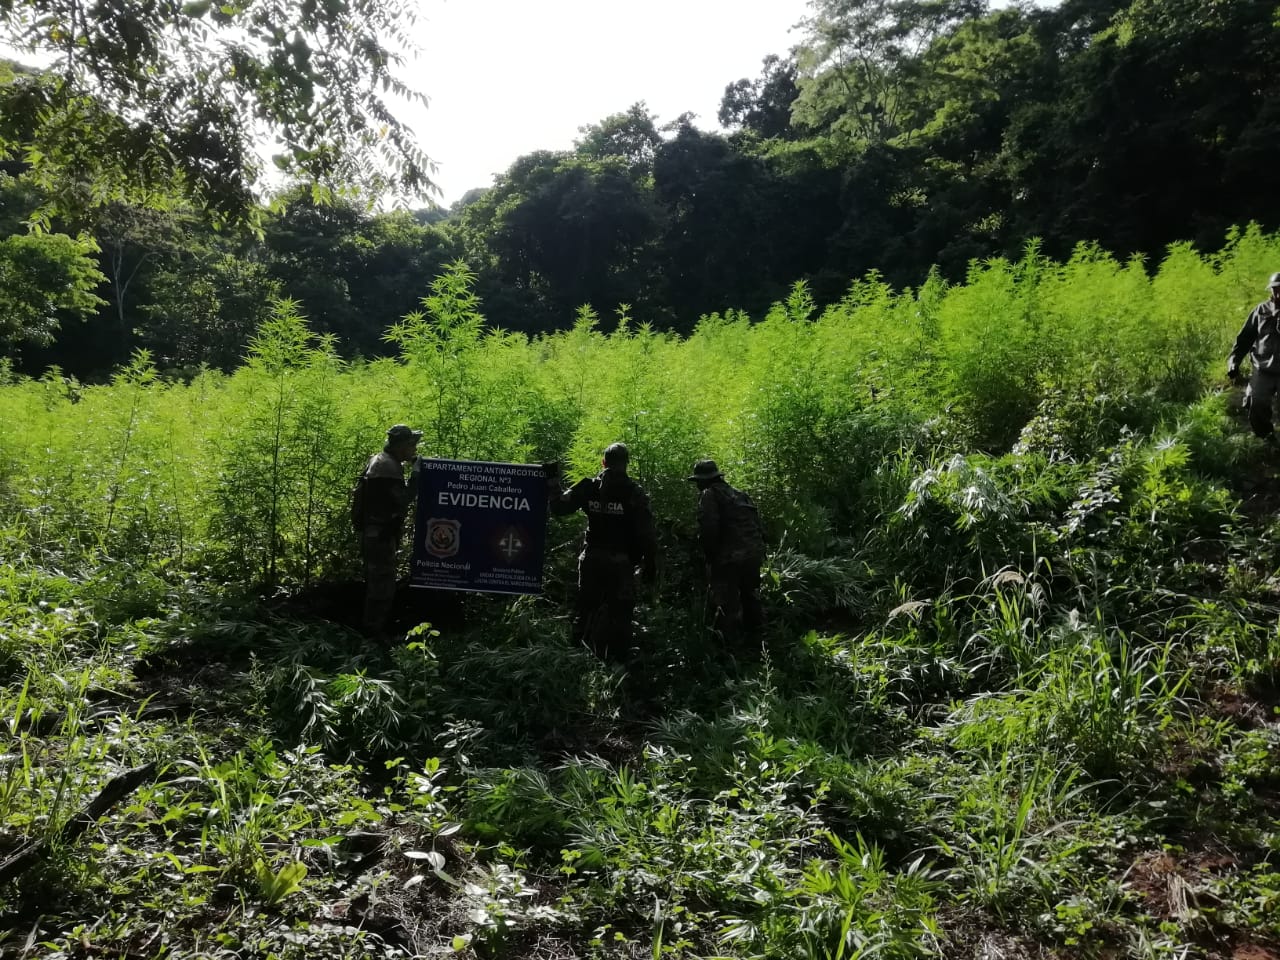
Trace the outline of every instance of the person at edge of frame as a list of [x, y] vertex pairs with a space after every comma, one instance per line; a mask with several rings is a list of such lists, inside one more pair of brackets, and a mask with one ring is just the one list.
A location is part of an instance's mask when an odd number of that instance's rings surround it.
[[[366, 587], [362, 626], [366, 636], [380, 640], [386, 639], [396, 592], [399, 548], [409, 510], [416, 500], [420, 468], [417, 447], [423, 433], [403, 424], [397, 424], [388, 429], [383, 449], [370, 457], [363, 473], [364, 493], [361, 528], [361, 550], [366, 580]], [[404, 473], [404, 465], [411, 460], [412, 464], [407, 480]]]
[[1273, 403], [1280, 381], [1280, 272], [1271, 275], [1268, 284], [1269, 298], [1256, 306], [1249, 314], [1236, 339], [1227, 363], [1227, 376], [1235, 384], [1242, 379], [1240, 365], [1247, 354], [1251, 359], [1251, 371], [1243, 402], [1248, 412], [1250, 425], [1254, 433], [1266, 443], [1274, 445], [1276, 441], [1273, 423]]
[[653, 584], [657, 576], [656, 531], [649, 499], [642, 487], [628, 476], [629, 450], [623, 443], [613, 443], [603, 452], [602, 471], [595, 477], [583, 478], [566, 490], [561, 487], [559, 464], [546, 464], [549, 511], [555, 515], [567, 515], [582, 509], [588, 518], [585, 539], [578, 566], [578, 590], [572, 629], [573, 640], [585, 643], [599, 659], [612, 662], [624, 661], [629, 655], [632, 637], [632, 617], [636, 600], [634, 580], [636, 566], [640, 566], [643, 582]]
[[739, 645], [743, 636], [754, 637], [763, 629], [765, 618], [759, 595], [761, 571], [765, 556], [764, 533], [759, 513], [750, 496], [728, 484], [714, 460], [707, 459], [696, 462], [687, 480], [696, 484], [698, 489], [697, 518], [698, 538], [706, 566], [709, 599], [712, 611], [712, 628], [729, 648]]

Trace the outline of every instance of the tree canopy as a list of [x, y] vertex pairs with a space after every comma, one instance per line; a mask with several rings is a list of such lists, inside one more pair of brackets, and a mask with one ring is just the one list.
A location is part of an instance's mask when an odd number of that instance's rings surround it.
[[86, 3], [81, 0], [0, 0], [0, 21], [10, 44], [47, 65], [40, 73], [0, 67], [0, 158], [18, 159], [46, 194], [42, 216], [85, 210], [113, 200], [152, 204], [175, 191], [218, 219], [237, 219], [253, 209], [255, 188], [262, 180], [259, 143], [275, 141], [274, 163], [283, 173], [339, 188], [360, 188], [374, 195], [391, 188], [412, 194], [430, 189], [430, 163], [394, 111], [391, 98], [423, 101], [399, 76], [412, 47], [408, 35], [415, 8], [406, 0], [247, 0], [234, 4], [191, 2]]

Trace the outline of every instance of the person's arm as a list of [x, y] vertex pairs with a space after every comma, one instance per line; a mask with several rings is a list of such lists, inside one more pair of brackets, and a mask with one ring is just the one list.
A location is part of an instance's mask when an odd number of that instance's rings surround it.
[[1259, 311], [1256, 307], [1248, 316], [1236, 339], [1228, 360], [1228, 376], [1234, 379], [1238, 373], [1239, 365], [1252, 348], [1257, 338]]
[[657, 556], [658, 552], [657, 541], [656, 522], [648, 495], [637, 485], [634, 490], [632, 508], [635, 512], [633, 529], [640, 555], [641, 577], [646, 584], [653, 584], [657, 578]]
[[752, 507], [756, 533], [760, 540], [763, 545], [767, 537], [763, 519], [760, 514], [758, 507], [749, 495], [744, 494], [747, 503]]
[[700, 492], [698, 504], [698, 521], [699, 539], [705, 560], [709, 563], [715, 559], [719, 546], [722, 529], [721, 505], [713, 488], [709, 487]]
[[401, 519], [406, 518], [412, 510], [416, 502], [418, 493], [420, 472], [420, 461], [415, 457], [408, 480], [389, 481], [392, 485], [391, 496], [394, 503], [394, 514]]
[[548, 507], [551, 514], [558, 516], [568, 515], [582, 508], [587, 503], [589, 486], [591, 482], [589, 478], [584, 478], [568, 489], [557, 492], [558, 483], [548, 488]]
[[422, 458], [419, 456], [415, 456], [411, 464], [411, 468], [409, 477], [406, 483], [407, 503], [410, 509], [416, 503], [418, 496], [422, 465]]

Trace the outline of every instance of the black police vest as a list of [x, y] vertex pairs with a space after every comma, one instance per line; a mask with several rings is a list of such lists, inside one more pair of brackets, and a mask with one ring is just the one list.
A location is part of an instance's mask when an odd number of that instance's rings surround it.
[[606, 484], [596, 477], [591, 484], [585, 506], [588, 522], [585, 544], [589, 547], [634, 555], [639, 549], [638, 539], [635, 535], [634, 498], [634, 486], [631, 480]]

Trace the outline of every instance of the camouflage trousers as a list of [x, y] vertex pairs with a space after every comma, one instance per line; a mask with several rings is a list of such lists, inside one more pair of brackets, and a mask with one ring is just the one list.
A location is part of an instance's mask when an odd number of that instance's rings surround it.
[[1280, 385], [1280, 372], [1263, 372], [1254, 368], [1244, 395], [1244, 405], [1248, 411], [1251, 429], [1259, 437], [1265, 438], [1273, 435], [1273, 408], [1274, 398]]
[[634, 563], [626, 553], [588, 548], [579, 557], [578, 593], [572, 631], [573, 640], [584, 643], [603, 660], [625, 660], [629, 653], [632, 636], [632, 617], [635, 605]]
[[710, 606], [712, 613], [712, 629], [722, 637], [726, 644], [738, 644], [744, 635], [756, 635], [764, 626], [764, 610], [759, 598], [760, 572], [761, 562], [757, 557], [741, 560], [722, 561], [709, 564], [707, 570]]
[[363, 533], [361, 544], [366, 584], [365, 598], [362, 623], [365, 634], [373, 637], [385, 635], [390, 623], [395, 597], [398, 568], [397, 555], [400, 531], [381, 527], [367, 527]]

